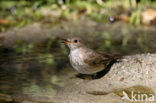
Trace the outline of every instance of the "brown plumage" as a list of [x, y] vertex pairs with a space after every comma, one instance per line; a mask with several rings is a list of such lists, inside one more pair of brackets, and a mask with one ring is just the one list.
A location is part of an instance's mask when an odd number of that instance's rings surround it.
[[93, 50], [88, 48], [83, 44], [81, 39], [77, 37], [71, 37], [64, 41], [65, 44], [70, 48], [70, 52], [69, 56], [70, 62], [74, 69], [76, 69], [79, 73], [86, 74], [92, 74], [100, 71], [104, 69], [105, 69], [105, 68], [110, 62], [119, 58], [121, 57], [118, 55], [109, 54], [105, 54], [100, 52], [97, 52]]

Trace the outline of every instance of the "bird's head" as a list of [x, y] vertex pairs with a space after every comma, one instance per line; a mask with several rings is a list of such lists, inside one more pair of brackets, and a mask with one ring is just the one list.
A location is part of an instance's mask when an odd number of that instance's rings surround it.
[[64, 40], [64, 44], [65, 44], [71, 49], [69, 50], [74, 50], [84, 46], [84, 44], [83, 44], [81, 39], [78, 37], [69, 37], [71, 38], [66, 38], [68, 39]]

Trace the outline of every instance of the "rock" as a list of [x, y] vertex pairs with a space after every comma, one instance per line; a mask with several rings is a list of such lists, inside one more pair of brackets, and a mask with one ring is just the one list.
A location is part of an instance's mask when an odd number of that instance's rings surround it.
[[41, 13], [43, 16], [50, 17], [58, 17], [56, 18], [60, 17], [61, 13], [61, 10], [55, 9], [50, 10], [50, 9], [43, 8], [41, 9]]
[[[114, 103], [115, 100], [118, 103], [122, 103], [122, 101], [120, 97], [114, 95], [116, 99], [114, 100], [113, 101], [114, 97], [112, 96], [109, 97], [114, 90], [127, 88], [130, 87], [135, 87], [135, 89], [129, 89], [131, 90], [138, 90], [139, 92], [140, 88], [136, 89], [136, 85], [140, 85], [141, 89], [143, 87], [152, 88], [147, 90], [152, 90], [156, 88], [156, 54], [140, 54], [142, 55], [127, 56], [122, 59], [121, 62], [117, 63], [114, 64], [111, 68], [109, 72], [101, 78], [100, 79], [90, 80], [75, 79], [68, 82], [67, 83], [65, 87], [59, 90], [55, 97], [55, 100], [53, 100], [57, 103], [64, 103], [62, 102], [69, 103], [104, 103], [103, 101], [109, 101], [105, 103]], [[155, 94], [155, 91], [150, 92]], [[145, 90], [141, 90], [144, 91], [146, 91]], [[147, 93], [149, 93], [148, 92], [144, 92]]]

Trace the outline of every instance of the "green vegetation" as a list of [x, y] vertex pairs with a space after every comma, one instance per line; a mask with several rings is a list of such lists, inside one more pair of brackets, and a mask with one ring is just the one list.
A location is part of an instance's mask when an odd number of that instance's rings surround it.
[[[84, 17], [91, 20], [92, 21], [98, 22], [111, 23], [110, 18], [119, 19], [115, 17], [121, 14], [127, 14], [130, 12], [129, 16], [130, 20], [128, 22], [132, 25], [139, 26], [143, 25], [141, 23], [141, 13], [142, 9], [144, 9], [155, 6], [156, 2], [155, 2], [151, 0], [142, 0], [138, 3], [135, 2], [135, 0], [63, 0], [25, 0], [13, 1], [9, 0], [11, 1], [0, 1], [0, 32], [4, 32], [13, 27], [22, 27], [28, 24], [34, 23], [35, 22], [39, 22], [42, 24], [46, 24], [50, 25], [50, 28], [63, 21], [78, 21], [79, 19]], [[128, 52], [127, 51], [127, 47], [128, 43], [132, 41], [138, 45], [142, 49], [140, 50], [148, 51], [148, 43], [149, 41], [147, 36], [146, 38], [146, 34], [142, 35], [142, 33], [138, 33], [138, 37], [134, 40], [130, 40], [133, 38], [129, 35], [128, 29], [124, 28], [124, 34], [121, 41], [114, 40], [114, 38], [112, 38], [112, 33], [111, 31], [105, 32], [107, 31], [101, 32], [94, 32], [90, 34], [93, 35], [93, 34], [102, 35], [105, 39], [105, 40], [102, 45], [101, 43], [99, 48], [95, 49], [108, 51], [115, 50], [117, 49], [115, 48], [121, 49], [120, 51]], [[39, 43], [41, 44], [29, 43], [19, 40], [18, 39], [12, 49], [14, 53], [19, 54], [38, 53], [51, 53], [52, 49], [53, 48], [57, 48], [62, 49], [62, 47], [57, 46], [60, 45], [56, 39], [57, 38], [52, 38], [45, 41], [47, 42], [43, 42]], [[52, 63], [53, 65], [53, 60], [51, 59], [46, 60], [48, 61], [44, 60], [49, 64]], [[65, 50], [61, 52], [63, 53], [61, 54], [67, 54], [66, 50]], [[1, 48], [2, 53], [6, 49]]]
[[[85, 16], [90, 18], [96, 21], [105, 22], [110, 22], [109, 19], [110, 17], [118, 15], [123, 12], [127, 12], [131, 10], [130, 22], [131, 24], [140, 25], [140, 20], [141, 18], [140, 13], [141, 9], [150, 7], [154, 7], [155, 3], [154, 1], [148, 0], [142, 0], [137, 4], [130, 0], [65, 0], [65, 2], [62, 0], [43, 0], [45, 1], [37, 0], [29, 1], [25, 0], [13, 1], [9, 0], [11, 1], [0, 1], [0, 11], [1, 9], [0, 16], [0, 31], [2, 32], [7, 30], [8, 28], [16, 26], [18, 27], [22, 27], [27, 24], [34, 22], [44, 21], [46, 20], [52, 24], [58, 22], [60, 22], [63, 18], [63, 20], [67, 19], [72, 20], [78, 20], [80, 17]], [[44, 12], [48, 12], [47, 9], [51, 10], [49, 11], [54, 11], [52, 15], [50, 13], [45, 15]], [[57, 14], [58, 10], [61, 13], [56, 16], [58, 17], [53, 16], [53, 14]], [[133, 9], [137, 8], [136, 9], [136, 10]], [[42, 9], [45, 8], [44, 10]]]
[[[142, 94], [146, 94], [149, 98], [150, 94], [154, 95], [154, 93], [151, 88], [145, 87], [146, 86], [137, 85], [135, 86], [134, 86], [120, 90], [114, 90], [113, 92], [118, 95], [122, 97], [124, 96], [123, 91], [127, 93], [128, 96], [131, 100], [132, 96], [131, 98], [131, 92], [133, 91], [134, 94], [139, 94], [137, 93]], [[144, 98], [141, 99], [145, 100], [145, 96]], [[137, 99], [138, 99], [137, 95], [136, 98]]]
[[[143, 10], [150, 8], [155, 8], [156, 2], [153, 0], [140, 0], [140, 2], [136, 3], [135, 0], [9, 0], [1, 0], [0, 3], [0, 61], [1, 64], [0, 69], [0, 93], [9, 94], [15, 94], [15, 92], [22, 92], [25, 94], [29, 94], [34, 93], [41, 97], [47, 94], [52, 97], [56, 93], [55, 88], [59, 88], [64, 86], [64, 82], [62, 80], [66, 81], [66, 77], [72, 77], [73, 73], [73, 69], [70, 69], [68, 57], [67, 56], [69, 52], [65, 45], [61, 44], [60, 37], [66, 38], [66, 36], [74, 36], [72, 35], [80, 36], [89, 47], [95, 50], [103, 51], [106, 53], [133, 54], [140, 53], [156, 52], [155, 39], [155, 31], [151, 25], [145, 30], [142, 25], [141, 18], [142, 9]], [[153, 92], [150, 88], [139, 86], [135, 86], [128, 88], [124, 89], [126, 93], [130, 94], [130, 90], [134, 90], [135, 92], [139, 91], [148, 95]], [[116, 21], [125, 21], [121, 18], [121, 15], [126, 15], [127, 24], [123, 22], [119, 22], [113, 23]], [[114, 90], [114, 93], [122, 97], [122, 90]], [[90, 93], [93, 94], [106, 94], [101, 92]], [[36, 100], [40, 100], [40, 98]]]

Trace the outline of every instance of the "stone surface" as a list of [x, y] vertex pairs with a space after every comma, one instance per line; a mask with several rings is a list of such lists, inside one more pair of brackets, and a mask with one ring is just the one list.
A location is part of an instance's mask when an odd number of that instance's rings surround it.
[[[156, 54], [143, 54], [141, 55], [127, 56], [122, 59], [121, 62], [114, 64], [111, 69], [106, 75], [99, 79], [93, 80], [87, 80], [75, 79], [69, 82], [67, 82], [67, 84], [64, 88], [60, 89], [56, 96], [55, 101], [57, 103], [66, 103], [114, 103], [114, 101], [118, 102], [119, 103], [123, 103], [121, 99], [117, 96], [113, 97], [115, 95], [111, 96], [110, 97], [112, 91], [116, 89], [123, 89], [129, 87], [131, 87], [137, 85], [145, 86], [151, 88], [152, 88], [152, 90], [156, 88]], [[109, 94], [107, 95], [96, 95], [88, 94], [88, 92], [103, 92], [103, 94]], [[107, 100], [108, 102], [103, 102]], [[109, 102], [109, 100], [111, 100], [111, 102]], [[112, 99], [108, 99], [109, 98], [110, 98]]]

